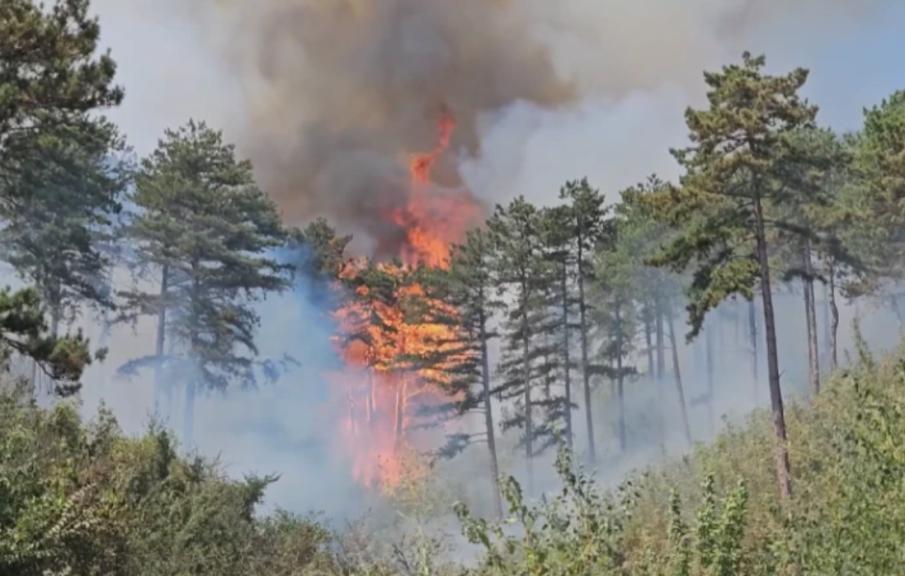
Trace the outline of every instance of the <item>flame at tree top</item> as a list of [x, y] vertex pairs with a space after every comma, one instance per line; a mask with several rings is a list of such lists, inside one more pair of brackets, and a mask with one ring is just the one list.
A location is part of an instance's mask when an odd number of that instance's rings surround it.
[[390, 218], [405, 230], [407, 241], [400, 256], [407, 266], [414, 266], [421, 262], [434, 267], [444, 267], [447, 262], [451, 244], [462, 241], [468, 228], [478, 222], [483, 215], [482, 211], [469, 195], [459, 190], [445, 190], [431, 183], [431, 170], [449, 147], [456, 123], [451, 113], [444, 107], [438, 125], [439, 136], [437, 146], [429, 152], [411, 155], [409, 169], [411, 178], [408, 204], [391, 212]]
[[[416, 366], [414, 359], [426, 356], [454, 339], [455, 328], [426, 318], [415, 324], [405, 317], [401, 304], [408, 298], [424, 298], [423, 289], [416, 284], [403, 282], [405, 274], [420, 263], [435, 267], [447, 267], [451, 244], [462, 241], [468, 228], [479, 221], [483, 212], [463, 190], [446, 190], [432, 183], [430, 171], [448, 149], [455, 126], [453, 116], [445, 109], [438, 123], [439, 137], [436, 147], [431, 152], [411, 155], [408, 203], [390, 212], [386, 216], [405, 230], [406, 241], [400, 255], [404, 265], [378, 264], [374, 270], [395, 281], [390, 299], [371, 298], [366, 286], [359, 287], [356, 300], [337, 312], [341, 334], [336, 338], [347, 370], [333, 376], [333, 383], [342, 396], [337, 398], [344, 406], [344, 449], [352, 461], [353, 473], [362, 484], [390, 490], [396, 487], [404, 475], [418, 469], [407, 466], [401, 457], [410, 448], [426, 448], [424, 435], [415, 429], [418, 409], [443, 401], [442, 393], [435, 386], [443, 382], [443, 366]], [[345, 273], [350, 276], [365, 273], [367, 261], [356, 261]], [[442, 303], [430, 302], [434, 308], [444, 308]]]

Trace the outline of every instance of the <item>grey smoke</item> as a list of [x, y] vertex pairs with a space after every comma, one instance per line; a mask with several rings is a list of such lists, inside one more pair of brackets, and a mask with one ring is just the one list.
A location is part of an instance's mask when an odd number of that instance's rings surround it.
[[[900, 35], [895, 25], [881, 31], [879, 24], [902, 21], [880, 12], [900, 3], [832, 0], [566, 0], [407, 0], [220, 0], [94, 0], [103, 22], [103, 41], [112, 47], [128, 97], [123, 107], [111, 114], [141, 153], [148, 153], [165, 129], [197, 117], [222, 128], [255, 163], [259, 177], [281, 205], [289, 222], [302, 223], [315, 215], [327, 216], [345, 232], [357, 232], [363, 250], [398, 239], [398, 231], [379, 217], [379, 209], [404, 199], [407, 154], [432, 148], [439, 105], [447, 104], [460, 120], [452, 150], [437, 176], [442, 187], [468, 190], [486, 202], [504, 202], [519, 193], [538, 203], [551, 203], [564, 180], [587, 175], [613, 199], [616, 191], [656, 170], [669, 179], [677, 169], [666, 148], [684, 143], [683, 107], [701, 101], [703, 72], [739, 55], [743, 49], [766, 52], [772, 69], [814, 64], [814, 99], [844, 112], [856, 124], [861, 108], [898, 88], [900, 65], [889, 59], [905, 51], [870, 52], [864, 36]], [[315, 419], [323, 405], [312, 401], [312, 388], [320, 387], [320, 346], [329, 334], [310, 320], [314, 311], [304, 297], [289, 295], [263, 308], [262, 353], [275, 357], [287, 352], [302, 356], [303, 368], [262, 393], [199, 399], [196, 442], [206, 454], [221, 453], [231, 472], [283, 472], [284, 477], [271, 492], [272, 501], [302, 509], [313, 507], [340, 513], [358, 509], [353, 483], [341, 465], [318, 454], [330, 446], [332, 430]], [[153, 323], [144, 323], [135, 334], [120, 328], [110, 339], [110, 362], [89, 375], [84, 395], [87, 413], [104, 397], [129, 432], [138, 432], [147, 421], [152, 394], [149, 382], [116, 382], [109, 377], [117, 363], [153, 350]], [[782, 328], [783, 370], [791, 386], [805, 365], [801, 303], [790, 299]], [[718, 376], [721, 408], [744, 411], [750, 394], [743, 370], [730, 364]], [[867, 68], [887, 74], [866, 92], [849, 79]], [[832, 44], [846, 46], [848, 62], [826, 64], [819, 57]], [[704, 379], [683, 353], [683, 366], [689, 390], [699, 390]], [[335, 9], [357, 6], [373, 10], [368, 16], [352, 21]], [[475, 458], [453, 463], [473, 478], [481, 452]], [[887, 326], [870, 340], [894, 341], [896, 328]], [[507, 450], [508, 472], [520, 473], [524, 466]], [[635, 415], [648, 409], [643, 396], [628, 402]], [[602, 472], [609, 479], [621, 477], [625, 467]], [[646, 395], [639, 383], [629, 394]]]

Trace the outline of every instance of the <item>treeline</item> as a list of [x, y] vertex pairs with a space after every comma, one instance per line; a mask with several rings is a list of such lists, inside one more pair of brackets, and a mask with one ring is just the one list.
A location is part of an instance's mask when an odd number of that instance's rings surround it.
[[[23, 356], [49, 375], [57, 394], [74, 394], [83, 370], [97, 357], [82, 334], [60, 333], [85, 311], [101, 314], [110, 325], [151, 317], [158, 323], [155, 348], [119, 368], [125, 374], [153, 370], [158, 408], [167, 413], [177, 390], [184, 395], [184, 441], [190, 445], [194, 402], [199, 390], [226, 390], [277, 378], [290, 359], [260, 358], [254, 340], [261, 321], [254, 305], [263, 298], [315, 278], [314, 297], [326, 312], [348, 311], [339, 343], [361, 342], [370, 350], [367, 367], [387, 373], [412, 374], [448, 393], [448, 401], [427, 408], [414, 403], [402, 423], [484, 413], [484, 433], [451, 437], [449, 454], [477, 439], [488, 443], [496, 479], [496, 434], [518, 429], [532, 481], [531, 460], [561, 436], [570, 447], [575, 438], [585, 437], [591, 464], [598, 458], [591, 406], [596, 387], [608, 382], [620, 413], [617, 432], [620, 448], [628, 449], [624, 388], [645, 367], [651, 375], [671, 363], [686, 439], [692, 440], [678, 357], [678, 338], [698, 336], [708, 313], [731, 297], [748, 301], [752, 345], [764, 344], [775, 433], [776, 474], [783, 497], [792, 493], [772, 296], [780, 283], [799, 286], [806, 315], [811, 388], [820, 390], [815, 285], [826, 285], [832, 312], [831, 365], [837, 365], [838, 299], [882, 295], [899, 311], [905, 210], [905, 92], [866, 111], [863, 129], [841, 136], [817, 124], [817, 108], [799, 96], [809, 73], [801, 68], [779, 76], [764, 73], [764, 58], [745, 55], [741, 62], [704, 75], [710, 106], [686, 112], [690, 146], [672, 152], [685, 174], [675, 183], [653, 177], [609, 198], [583, 179], [564, 184], [558, 205], [539, 208], [520, 198], [496, 208], [484, 227], [470, 231], [444, 267], [352, 262], [345, 251], [350, 239], [321, 219], [298, 231], [283, 224], [276, 206], [254, 181], [253, 169], [216, 130], [198, 121], [166, 132], [151, 155], [136, 162], [120, 132], [101, 113], [121, 103], [125, 91], [114, 84], [115, 64], [109, 55], [95, 56], [100, 28], [85, 0], [69, 0], [44, 11], [28, 0], [3, 2], [0, 47], [5, 72], [0, 85], [0, 245], [3, 257], [31, 287], [0, 297], [0, 330], [7, 362]], [[398, 328], [374, 310], [398, 309], [400, 324], [438, 326], [425, 348], [401, 350], [390, 345]], [[116, 270], [131, 272], [129, 289], [113, 289]], [[488, 349], [495, 339], [503, 346], [500, 362], [492, 363]], [[493, 403], [505, 403], [503, 422], [494, 422]], [[496, 511], [501, 514], [500, 488], [494, 487]]]
[[[901, 230], [905, 137], [905, 97], [901, 92], [866, 112], [863, 130], [841, 136], [817, 123], [817, 107], [799, 96], [809, 74], [801, 68], [780, 76], [764, 73], [764, 58], [745, 54], [741, 62], [705, 75], [710, 107], [686, 112], [690, 146], [671, 151], [685, 173], [677, 183], [664, 182], [655, 176], [618, 194], [611, 205], [587, 180], [570, 181], [560, 191], [560, 204], [539, 209], [520, 197], [497, 209], [482, 228], [470, 231], [465, 242], [455, 247], [446, 267], [403, 270], [370, 265], [366, 291], [343, 291], [403, 307], [408, 322], [443, 325], [429, 352], [414, 359], [410, 351], [382, 364], [382, 371], [419, 369], [446, 375], [436, 382], [450, 394], [447, 415], [483, 412], [485, 427], [478, 435], [454, 435], [447, 452], [452, 453], [476, 439], [487, 443], [493, 476], [497, 478], [496, 434], [516, 428], [528, 462], [527, 489], [533, 491], [532, 459], [561, 435], [570, 448], [577, 435], [585, 438], [591, 464], [597, 459], [591, 394], [600, 384], [609, 381], [618, 416], [617, 432], [620, 449], [628, 449], [624, 386], [643, 370], [662, 376], [664, 363], [671, 364], [684, 437], [692, 441], [678, 351], [678, 338], [695, 339], [701, 332], [707, 315], [728, 299], [746, 300], [749, 339], [754, 351], [752, 378], [757, 381], [758, 349], [765, 351], [775, 436], [775, 464], [780, 494], [787, 500], [792, 490], [774, 306], [776, 287], [791, 286], [801, 296], [811, 392], [817, 395], [821, 387], [815, 285], [824, 285], [830, 313], [827, 349], [831, 371], [838, 365], [839, 301], [867, 296], [885, 298], [897, 309], [903, 261]], [[345, 239], [321, 220], [309, 230], [323, 256], [321, 270], [332, 280], [343, 278]], [[375, 323], [362, 327], [363, 338], [398, 329], [377, 315], [364, 315]], [[494, 339], [501, 343], [502, 356], [494, 367], [489, 350]], [[503, 422], [493, 422], [493, 402], [504, 403]], [[425, 289], [418, 299], [399, 288], [415, 284]], [[687, 335], [676, 326], [687, 312]], [[501, 513], [498, 484], [494, 489], [497, 514]]]

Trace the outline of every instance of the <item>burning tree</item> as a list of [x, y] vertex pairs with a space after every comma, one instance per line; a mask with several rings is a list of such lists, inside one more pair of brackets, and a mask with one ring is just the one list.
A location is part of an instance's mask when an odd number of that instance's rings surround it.
[[466, 193], [444, 191], [430, 183], [431, 168], [447, 149], [455, 124], [451, 115], [445, 110], [439, 122], [439, 143], [430, 153], [412, 155], [409, 167], [411, 178], [407, 203], [387, 211], [387, 218], [402, 228], [406, 239], [399, 258], [389, 262], [376, 263], [367, 259], [349, 260], [337, 272], [337, 285], [347, 296], [333, 314], [338, 328], [334, 340], [346, 369], [329, 375], [331, 382], [337, 390], [342, 390], [346, 416], [345, 436], [355, 475], [364, 484], [392, 488], [400, 482], [401, 466], [399, 455], [408, 447], [421, 445], [426, 435], [415, 433], [429, 428], [425, 419], [447, 400], [441, 388], [449, 383], [452, 358], [448, 353], [455, 345], [457, 328], [445, 320], [456, 311], [428, 295], [421, 283], [423, 267], [448, 268], [452, 244], [463, 239], [468, 226], [478, 221], [482, 213]]

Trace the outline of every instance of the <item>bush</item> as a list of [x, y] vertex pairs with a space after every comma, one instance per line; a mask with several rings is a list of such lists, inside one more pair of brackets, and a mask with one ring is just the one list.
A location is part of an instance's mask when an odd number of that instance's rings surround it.
[[857, 367], [837, 373], [814, 403], [789, 406], [788, 421], [795, 490], [792, 504], [781, 506], [773, 478], [769, 413], [755, 412], [744, 426], [729, 427], [713, 444], [698, 447], [691, 456], [629, 478], [615, 491], [602, 491], [567, 451], [561, 448], [555, 465], [564, 483], [561, 492], [529, 506], [514, 478], [504, 483], [510, 519], [499, 525], [473, 516], [463, 505], [455, 507], [466, 538], [481, 549], [476, 566], [445, 563], [442, 552], [456, 544], [440, 542], [419, 529], [390, 547], [377, 546], [375, 535], [360, 527], [338, 536], [312, 517], [300, 517], [281, 510], [262, 518], [254, 512], [272, 478], [228, 479], [213, 462], [179, 456], [171, 435], [153, 425], [141, 438], [124, 437], [110, 414], [102, 409], [94, 421], [83, 424], [71, 402], [42, 410], [15, 393], [0, 396], [0, 574], [13, 576], [81, 574], [172, 576], [187, 575], [405, 575], [463, 574], [503, 576], [670, 576], [863, 575], [898, 574], [905, 560], [905, 349], [877, 364], [863, 350]]

